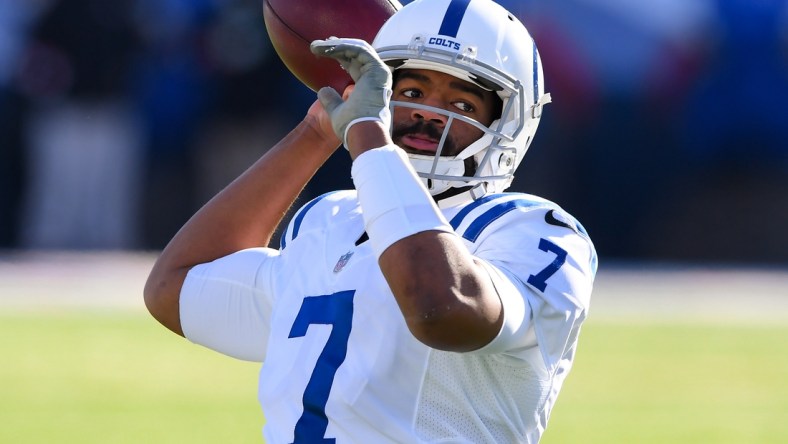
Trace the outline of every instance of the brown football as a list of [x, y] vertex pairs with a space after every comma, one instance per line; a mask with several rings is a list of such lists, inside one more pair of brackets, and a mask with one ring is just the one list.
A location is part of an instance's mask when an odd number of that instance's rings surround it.
[[275, 50], [288, 69], [302, 82], [315, 92], [323, 86], [330, 86], [341, 93], [352, 81], [348, 74], [342, 70], [335, 60], [315, 56], [310, 51], [309, 46], [312, 41], [333, 36], [343, 38], [359, 38], [371, 43], [384, 22], [402, 6], [397, 0], [263, 0], [263, 17], [268, 34]]

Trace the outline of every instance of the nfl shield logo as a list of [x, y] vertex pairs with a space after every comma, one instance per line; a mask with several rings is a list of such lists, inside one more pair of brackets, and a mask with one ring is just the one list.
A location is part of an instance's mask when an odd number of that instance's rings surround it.
[[346, 265], [353, 254], [353, 253], [354, 252], [350, 251], [340, 257], [333, 270], [334, 273], [337, 273], [341, 271], [345, 266]]

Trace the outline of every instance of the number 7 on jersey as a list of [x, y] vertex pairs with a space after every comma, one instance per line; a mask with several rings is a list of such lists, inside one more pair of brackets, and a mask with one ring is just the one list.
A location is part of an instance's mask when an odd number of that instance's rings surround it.
[[349, 290], [323, 296], [305, 297], [289, 334], [289, 338], [304, 337], [310, 324], [327, 324], [332, 326], [331, 332], [324, 348], [316, 362], [315, 368], [306, 386], [303, 397], [304, 412], [297, 422], [294, 431], [294, 444], [333, 444], [336, 440], [324, 437], [328, 424], [325, 408], [337, 369], [345, 361], [348, 341], [352, 326], [354, 290]]
[[560, 267], [565, 263], [567, 256], [567, 251], [547, 239], [541, 238], [538, 247], [542, 251], [555, 253], [557, 258], [541, 271], [535, 275], [530, 275], [527, 282], [543, 292], [544, 292], [547, 286], [547, 279], [557, 272]]

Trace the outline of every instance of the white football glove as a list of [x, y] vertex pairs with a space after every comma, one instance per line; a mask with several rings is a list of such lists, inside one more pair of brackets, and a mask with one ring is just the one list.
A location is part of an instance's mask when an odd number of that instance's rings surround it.
[[327, 40], [314, 40], [309, 47], [315, 55], [330, 57], [338, 61], [343, 69], [348, 72], [355, 83], [355, 88], [345, 102], [338, 92], [330, 87], [323, 87], [318, 92], [318, 98], [330, 117], [334, 131], [347, 147], [346, 135], [348, 130], [353, 124], [363, 121], [380, 121], [386, 128], [390, 128], [391, 118], [389, 103], [392, 92], [392, 77], [391, 72], [372, 47], [364, 40], [332, 37]]

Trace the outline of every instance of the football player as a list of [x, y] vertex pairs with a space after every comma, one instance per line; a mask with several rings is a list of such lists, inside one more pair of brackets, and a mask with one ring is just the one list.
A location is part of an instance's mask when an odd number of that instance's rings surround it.
[[[405, 6], [385, 23], [371, 46], [361, 40], [334, 38], [312, 42], [313, 53], [336, 59], [356, 82], [342, 95], [330, 88], [322, 89], [302, 122], [236, 180], [198, 211], [173, 238], [155, 263], [145, 287], [145, 301], [152, 315], [168, 328], [194, 342], [237, 358], [262, 362], [258, 396], [267, 420], [262, 434], [268, 443], [537, 443], [545, 428], [552, 408], [574, 359], [580, 327], [586, 318], [598, 259], [584, 227], [556, 204], [532, 195], [505, 191], [533, 139], [547, 96], [538, 51], [526, 28], [513, 15], [489, 0], [419, 0]], [[298, 193], [342, 141], [351, 156], [354, 188], [320, 195], [297, 210], [282, 236], [279, 250], [264, 247]]]

